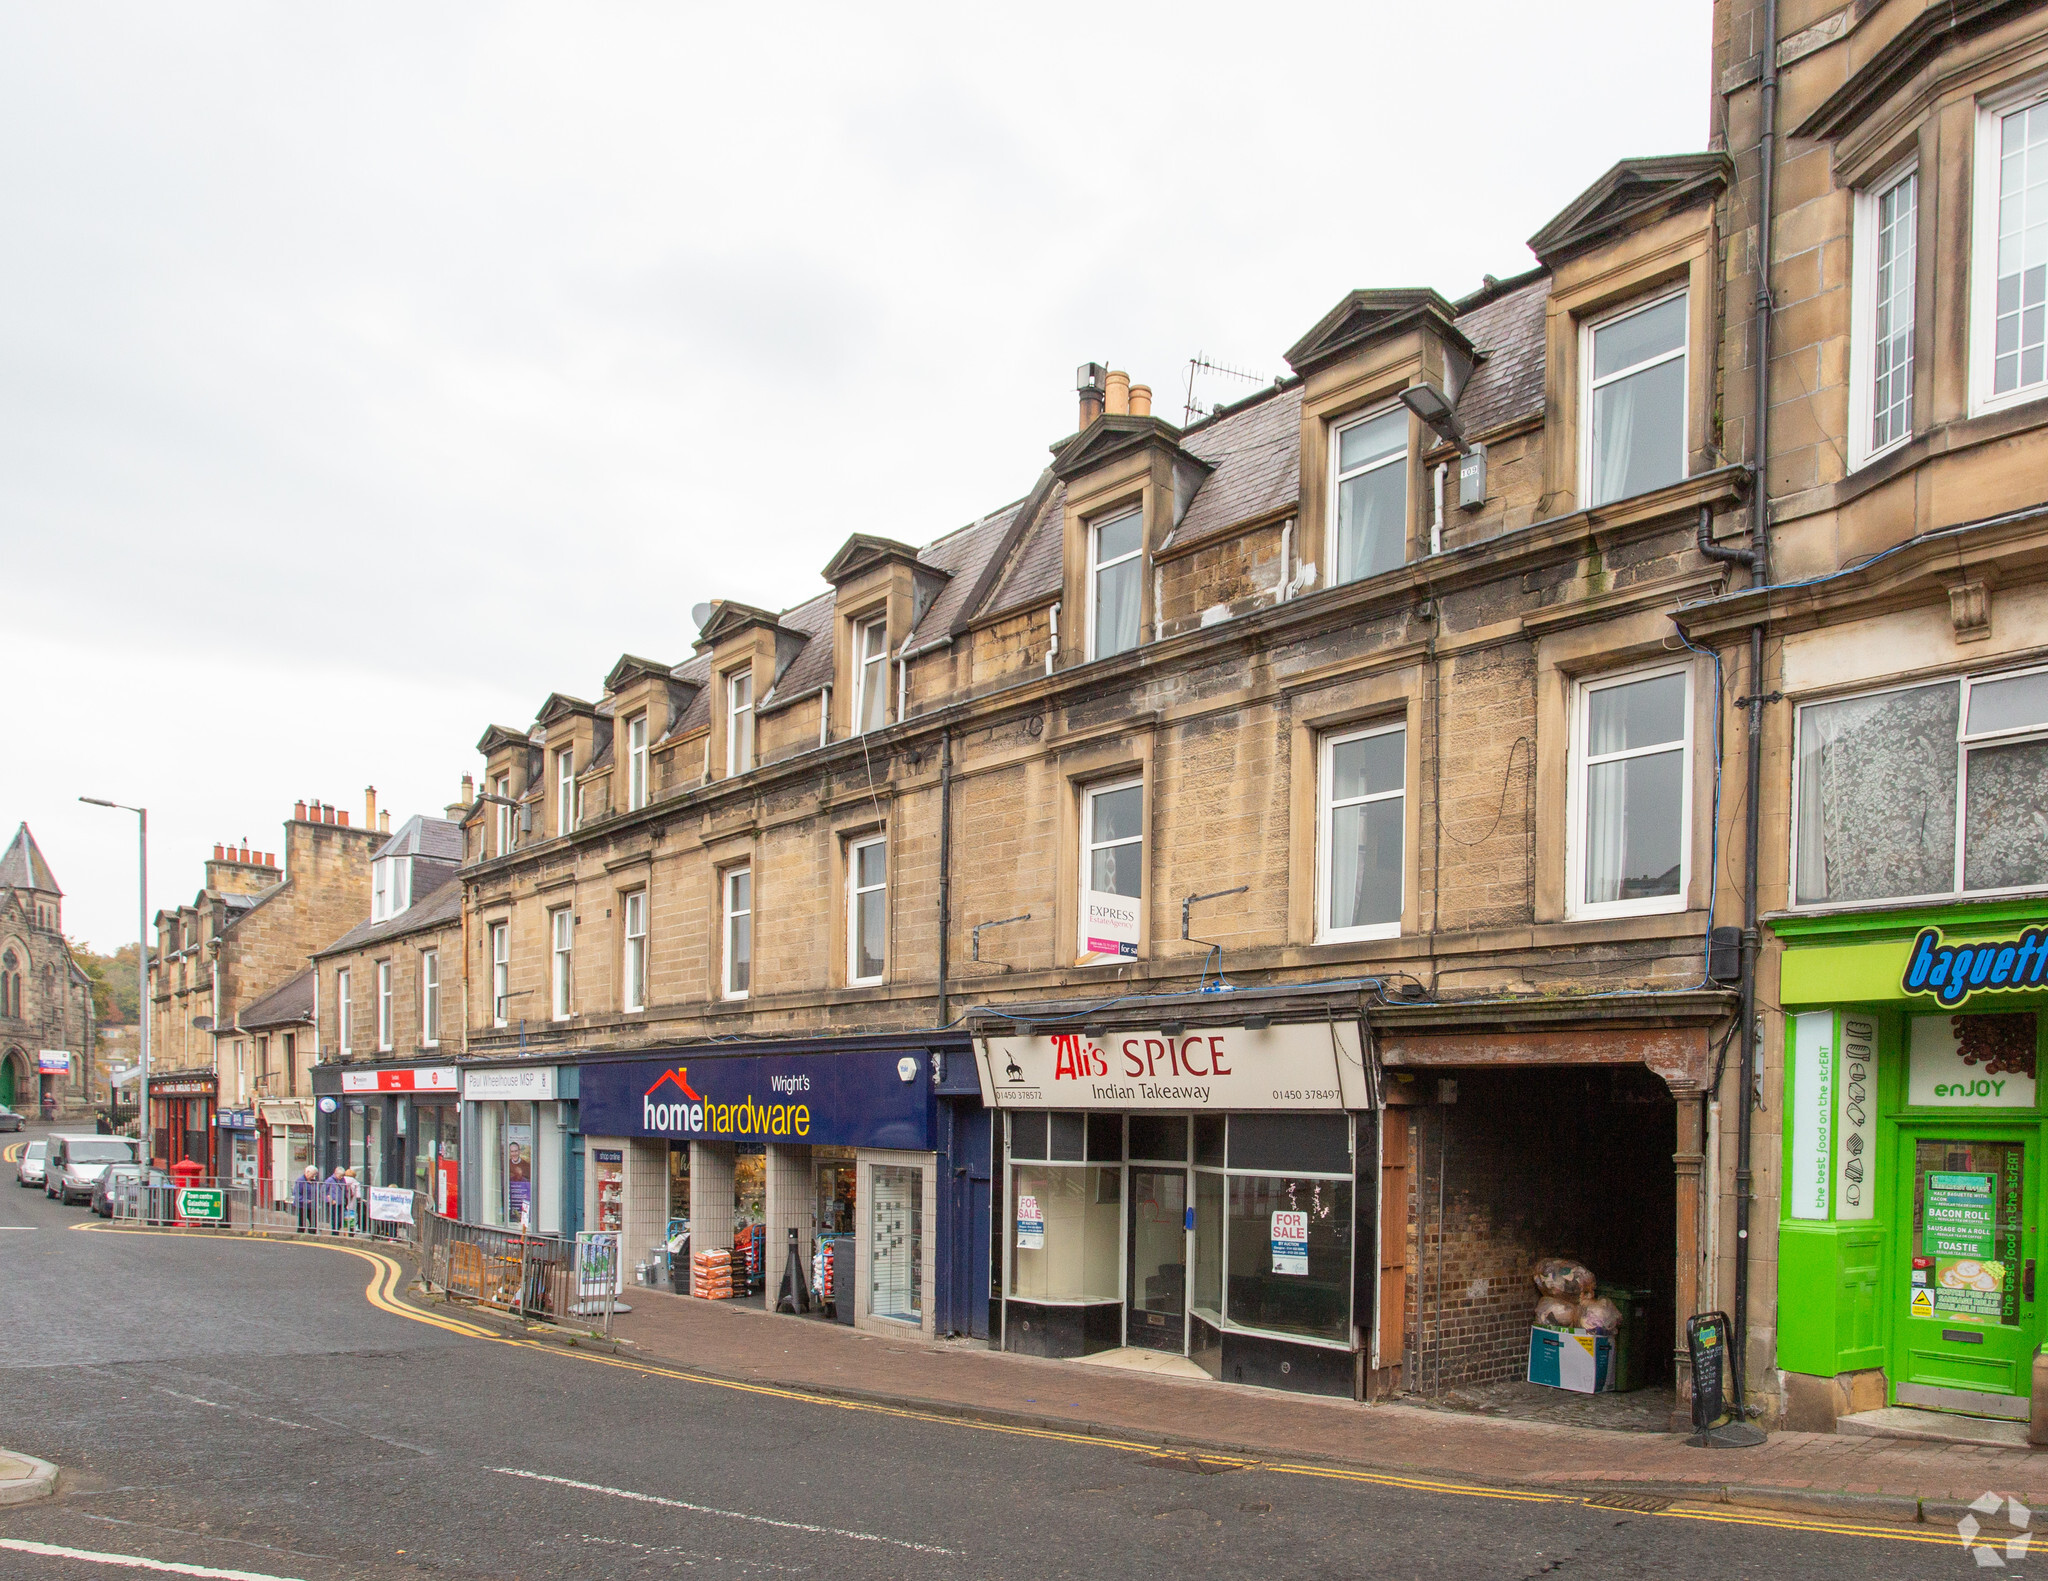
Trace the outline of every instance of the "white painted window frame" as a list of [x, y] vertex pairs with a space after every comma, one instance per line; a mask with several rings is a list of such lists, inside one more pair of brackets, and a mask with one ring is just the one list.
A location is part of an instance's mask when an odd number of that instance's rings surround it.
[[[881, 984], [887, 977], [889, 923], [887, 868], [888, 863], [887, 838], [884, 834], [861, 838], [849, 843], [846, 851], [847, 932], [847, 981], [856, 986]], [[863, 896], [879, 892], [883, 897], [882, 937], [877, 952], [884, 965], [879, 973], [863, 976], [858, 973], [859, 951], [860, 901]], [[882, 847], [883, 877], [878, 883], [863, 886], [859, 882], [859, 857], [863, 851], [874, 847]]]
[[[1690, 281], [1664, 289], [1584, 320], [1580, 326], [1579, 355], [1580, 382], [1579, 417], [1579, 457], [1580, 495], [1589, 508], [1618, 502], [1614, 500], [1592, 501], [1595, 466], [1594, 404], [1596, 389], [1673, 360], [1685, 360], [1680, 431], [1680, 469], [1677, 482], [1690, 476], [1691, 356]], [[1685, 335], [1677, 349], [1640, 362], [1596, 380], [1593, 376], [1596, 333], [1629, 318], [1680, 298], [1688, 300]]]
[[345, 967], [337, 970], [335, 988], [336, 1000], [338, 1052], [341, 1057], [346, 1058], [352, 1055], [352, 1021], [351, 976], [350, 969]]
[[509, 921], [499, 921], [489, 925], [491, 959], [492, 1025], [501, 1029], [509, 1025]]
[[573, 946], [574, 906], [562, 906], [549, 911], [551, 1017], [555, 1020], [566, 1020], [573, 1014]]
[[[1149, 796], [1143, 774], [1081, 786], [1078, 888], [1075, 943], [1076, 954], [1087, 952], [1087, 902], [1092, 890], [1092, 857], [1097, 851], [1132, 846], [1139, 848], [1140, 893], [1137, 897], [1143, 919], [1149, 884]], [[1137, 787], [1141, 796], [1140, 832], [1136, 837], [1099, 841], [1094, 840], [1094, 802], [1103, 795]], [[1145, 942], [1141, 927], [1140, 955]]]
[[563, 747], [554, 752], [556, 776], [556, 835], [564, 836], [574, 831], [575, 775], [573, 747]]
[[[1142, 503], [1134, 503], [1127, 507], [1112, 510], [1088, 524], [1087, 604], [1085, 626], [1087, 656], [1090, 661], [1106, 656], [1098, 653], [1097, 628], [1098, 589], [1101, 574], [1135, 559], [1141, 562], [1140, 578], [1139, 631], [1131, 649], [1121, 649], [1117, 652], [1130, 652], [1143, 645], [1143, 623], [1142, 604], [1144, 580], [1142, 570], [1145, 547]], [[1130, 518], [1138, 518], [1139, 533], [1138, 548], [1105, 562], [1099, 558], [1100, 536], [1105, 527], [1119, 524]]]
[[[728, 1000], [743, 1000], [749, 997], [755, 953], [752, 920], [754, 912], [750, 863], [742, 863], [724, 870], [721, 875], [721, 996]], [[748, 926], [748, 981], [746, 985], [735, 987], [733, 970], [736, 956], [734, 941], [736, 924], [743, 920]], [[747, 903], [743, 909], [735, 906], [735, 890], [741, 879], [747, 883]]]
[[1971, 230], [1970, 367], [1970, 414], [1974, 416], [2048, 398], [2048, 379], [2001, 394], [1994, 393], [1999, 178], [2001, 118], [2048, 99], [2048, 78], [2037, 76], [2026, 83], [1979, 101], [1974, 146], [1974, 198]]
[[648, 778], [648, 715], [643, 711], [627, 721], [627, 806], [629, 811], [639, 810], [647, 804]]
[[[748, 772], [755, 766], [754, 715], [755, 706], [753, 668], [749, 665], [726, 672], [723, 678], [726, 713], [726, 775], [732, 777]], [[740, 696], [742, 687], [745, 693], [744, 702]]]
[[421, 1021], [420, 1046], [428, 1048], [437, 1047], [439, 1043], [438, 1031], [441, 1006], [441, 988], [437, 947], [420, 951]]
[[1327, 566], [1323, 580], [1325, 586], [1346, 585], [1335, 582], [1339, 562], [1340, 502], [1341, 485], [1350, 479], [1395, 466], [1403, 468], [1403, 557], [1407, 558], [1407, 533], [1409, 468], [1413, 441], [1411, 433], [1408, 444], [1380, 459], [1347, 469], [1341, 467], [1342, 435], [1350, 430], [1377, 421], [1402, 407], [1398, 400], [1331, 421], [1328, 440], [1329, 484], [1326, 511], [1325, 557]]
[[[1882, 200], [1907, 180], [1917, 181], [1919, 170], [1917, 155], [1890, 169], [1854, 194], [1849, 451], [1849, 470], [1856, 470], [1908, 443], [1915, 432], [1911, 416], [1912, 395], [1910, 391], [1906, 431], [1879, 447], [1872, 443], [1872, 426], [1875, 416], [1875, 377], [1877, 282], [1879, 227]], [[1913, 225], [1914, 277], [1909, 293], [1916, 313], [1912, 335], [1916, 343], [1912, 383], [1916, 392], [1919, 379], [1917, 292], [1920, 259], [1919, 236], [1921, 195], [1916, 185]]]
[[[1696, 684], [1692, 665], [1682, 661], [1581, 678], [1573, 684], [1568, 783], [1567, 870], [1567, 916], [1575, 921], [1679, 913], [1688, 909], [1693, 868], [1693, 827]], [[1583, 899], [1585, 874], [1588, 759], [1589, 697], [1597, 692], [1673, 674], [1685, 676], [1685, 697], [1682, 705], [1680, 873], [1676, 894], [1590, 904]], [[1670, 751], [1668, 742], [1600, 756], [1601, 763]]]
[[622, 896], [623, 932], [621, 1009], [630, 1012], [643, 1011], [646, 1007], [647, 949], [647, 889], [638, 889]]
[[[1330, 924], [1334, 813], [1339, 808], [1398, 799], [1402, 804], [1402, 907], [1405, 911], [1406, 862], [1408, 857], [1406, 720], [1402, 719], [1357, 728], [1333, 731], [1324, 735], [1319, 745], [1317, 797], [1318, 801], [1316, 903], [1317, 942], [1341, 942], [1395, 938], [1401, 935], [1401, 922], [1336, 928]], [[1333, 762], [1336, 748], [1348, 742], [1396, 733], [1403, 735], [1403, 779], [1398, 790], [1338, 800], [1334, 795]]]
[[[497, 839], [495, 855], [502, 856], [508, 854], [512, 848], [514, 830], [513, 807], [500, 801], [495, 807], [497, 818]], [[509, 801], [511, 793], [511, 781], [509, 776], [500, 776], [495, 783], [495, 794]]]
[[376, 962], [377, 1009], [376, 1014], [377, 1045], [379, 1052], [390, 1052], [394, 1046], [393, 1038], [392, 963], [388, 958]]
[[[853, 734], [865, 734], [870, 728], [879, 729], [888, 725], [888, 641], [886, 615], [877, 615], [854, 623], [854, 656]], [[871, 697], [880, 697], [881, 717], [872, 728], [865, 722]], [[874, 651], [869, 653], [870, 636], [878, 639]]]

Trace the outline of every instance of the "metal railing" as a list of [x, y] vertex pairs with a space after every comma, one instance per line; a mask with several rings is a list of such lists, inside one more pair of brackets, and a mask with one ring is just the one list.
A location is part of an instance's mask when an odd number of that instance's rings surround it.
[[618, 1235], [586, 1232], [569, 1241], [560, 1236], [482, 1226], [446, 1218], [427, 1210], [422, 1204], [418, 1245], [422, 1281], [446, 1295], [537, 1320], [599, 1326], [610, 1336], [618, 1292], [621, 1256]]
[[174, 1181], [155, 1169], [146, 1177], [119, 1178], [107, 1196], [113, 1221], [258, 1233], [416, 1243], [427, 1202], [425, 1195], [402, 1187], [361, 1188], [329, 1178], [313, 1182], [206, 1176]]

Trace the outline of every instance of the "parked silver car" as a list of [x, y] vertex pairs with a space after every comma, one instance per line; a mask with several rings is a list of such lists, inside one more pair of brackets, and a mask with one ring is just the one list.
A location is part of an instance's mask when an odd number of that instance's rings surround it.
[[23, 1187], [42, 1186], [45, 1180], [45, 1161], [48, 1145], [47, 1139], [39, 1139], [26, 1143], [17, 1162], [17, 1185]]
[[0, 1104], [0, 1131], [20, 1131], [25, 1121], [21, 1114], [5, 1104]]
[[45, 1194], [66, 1204], [89, 1200], [94, 1186], [105, 1169], [115, 1163], [136, 1161], [136, 1144], [128, 1139], [87, 1133], [83, 1134], [56, 1134], [49, 1138], [50, 1148], [45, 1164]]

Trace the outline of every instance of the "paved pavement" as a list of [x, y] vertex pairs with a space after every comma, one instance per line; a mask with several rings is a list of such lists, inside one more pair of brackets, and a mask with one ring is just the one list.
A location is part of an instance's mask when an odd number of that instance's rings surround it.
[[[41, 1581], [155, 1572], [301, 1578], [711, 1576], [1152, 1578], [1607, 1575], [1815, 1577], [1976, 1574], [1951, 1534], [1923, 1526], [1836, 1532], [1819, 1523], [1706, 1505], [1655, 1512], [1593, 1507], [1567, 1494], [1445, 1493], [1423, 1479], [1350, 1472], [1289, 1457], [1240, 1462], [1146, 1449], [1135, 1436], [1012, 1427], [819, 1398], [768, 1383], [814, 1347], [854, 1370], [845, 1383], [888, 1381], [888, 1368], [1002, 1365], [1047, 1382], [1022, 1402], [1031, 1409], [1074, 1398], [1075, 1369], [948, 1355], [720, 1309], [677, 1312], [785, 1352], [759, 1383], [701, 1380], [651, 1357], [439, 1326], [394, 1300], [379, 1269], [332, 1247], [70, 1229], [90, 1216], [16, 1189], [0, 1175], [0, 1419], [5, 1446], [65, 1468], [56, 1497], [0, 1510], [0, 1576]], [[1215, 1423], [1254, 1414], [1207, 1403], [1216, 1392], [1189, 1385], [1173, 1396]]]

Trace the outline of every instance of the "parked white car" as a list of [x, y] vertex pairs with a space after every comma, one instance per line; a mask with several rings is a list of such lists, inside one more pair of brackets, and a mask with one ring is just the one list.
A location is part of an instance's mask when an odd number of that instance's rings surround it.
[[45, 1160], [48, 1144], [47, 1140], [39, 1139], [25, 1144], [17, 1164], [17, 1185], [23, 1187], [43, 1186], [45, 1179]]

